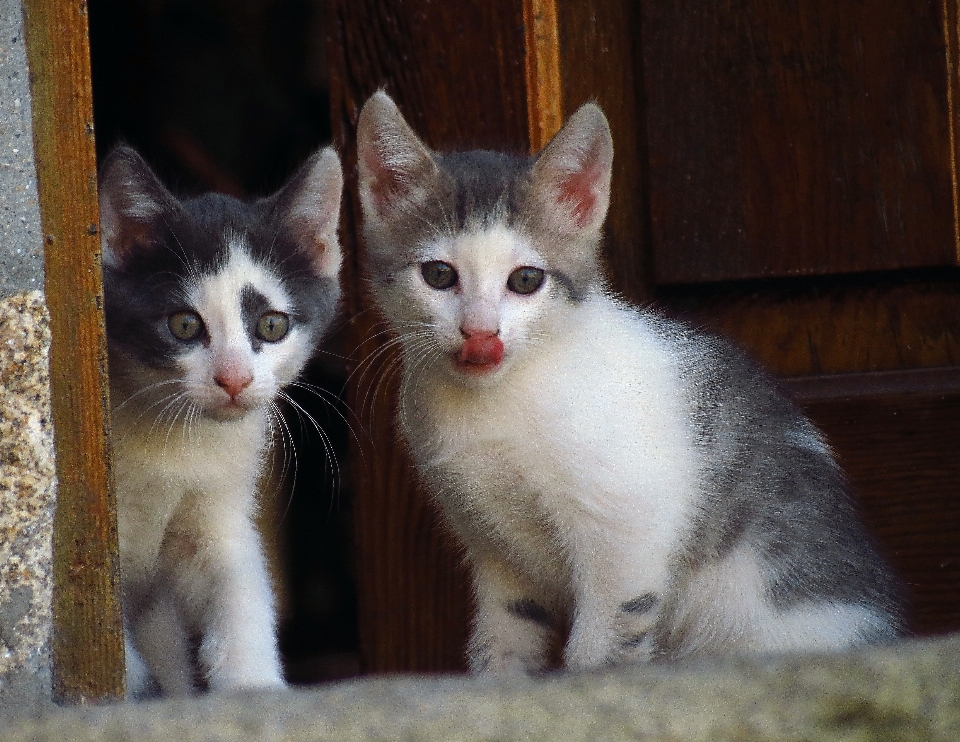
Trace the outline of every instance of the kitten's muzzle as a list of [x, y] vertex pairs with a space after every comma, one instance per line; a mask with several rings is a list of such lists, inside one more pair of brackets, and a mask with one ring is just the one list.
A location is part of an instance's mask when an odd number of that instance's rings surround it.
[[246, 371], [240, 372], [229, 370], [217, 372], [214, 378], [215, 383], [229, 395], [231, 401], [236, 402], [238, 397], [253, 381], [253, 375]]

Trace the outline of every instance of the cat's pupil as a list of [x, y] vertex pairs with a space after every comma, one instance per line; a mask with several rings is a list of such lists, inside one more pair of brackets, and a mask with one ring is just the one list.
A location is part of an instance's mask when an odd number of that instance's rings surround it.
[[258, 321], [256, 334], [258, 338], [267, 342], [277, 342], [285, 337], [289, 329], [289, 316], [280, 312], [265, 312]]
[[168, 320], [168, 326], [172, 334], [178, 339], [184, 341], [190, 341], [199, 337], [205, 328], [202, 320], [199, 315], [194, 312], [184, 311], [180, 311], [172, 314]]
[[442, 261], [429, 261], [421, 265], [421, 272], [424, 279], [429, 286], [439, 290], [444, 290], [453, 287], [458, 282], [458, 275], [456, 270], [450, 265]]
[[532, 267], [520, 267], [513, 271], [508, 278], [507, 286], [512, 292], [523, 295], [530, 294], [539, 289], [543, 282], [544, 278], [544, 270]]

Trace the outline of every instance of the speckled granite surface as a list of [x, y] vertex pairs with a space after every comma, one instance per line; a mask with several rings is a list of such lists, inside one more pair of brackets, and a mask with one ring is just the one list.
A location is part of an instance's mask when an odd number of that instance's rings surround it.
[[48, 316], [41, 291], [33, 291], [0, 299], [0, 715], [44, 705], [49, 692], [51, 608], [51, 556], [52, 516], [55, 497], [55, 471], [48, 368], [50, 338]]

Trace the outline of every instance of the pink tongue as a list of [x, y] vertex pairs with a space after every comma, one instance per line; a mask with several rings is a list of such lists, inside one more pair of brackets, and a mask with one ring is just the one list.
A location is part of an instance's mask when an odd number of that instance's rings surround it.
[[487, 365], [498, 365], [502, 360], [504, 348], [502, 341], [496, 335], [473, 335], [466, 339], [459, 355], [458, 361], [464, 364]]

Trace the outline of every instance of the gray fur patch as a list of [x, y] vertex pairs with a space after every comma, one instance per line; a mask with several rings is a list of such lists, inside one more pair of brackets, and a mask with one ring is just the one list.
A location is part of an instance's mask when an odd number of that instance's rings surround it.
[[575, 304], [582, 303], [586, 298], [587, 294], [586, 287], [578, 286], [569, 275], [560, 271], [551, 270], [547, 272], [564, 290], [569, 301]]
[[626, 638], [620, 643], [623, 648], [635, 648], [641, 646], [647, 638], [647, 632], [642, 632]]

